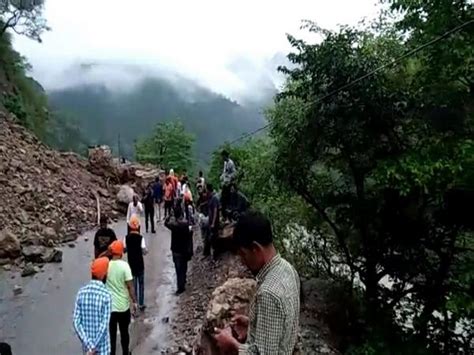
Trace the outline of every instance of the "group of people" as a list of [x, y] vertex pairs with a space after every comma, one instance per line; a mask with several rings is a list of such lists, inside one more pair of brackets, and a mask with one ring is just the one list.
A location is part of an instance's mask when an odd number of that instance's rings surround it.
[[[111, 354], [115, 355], [116, 351], [117, 328], [120, 332], [122, 351], [124, 355], [129, 355], [129, 345], [130, 341], [129, 330], [132, 315], [136, 314], [138, 310], [144, 310], [146, 307], [144, 303], [144, 264], [143, 255], [147, 253], [145, 239], [140, 233], [140, 220], [138, 215], [132, 215], [128, 222], [128, 231], [126, 237], [122, 240], [118, 240], [114, 231], [107, 224], [108, 220], [104, 215], [100, 221], [100, 227], [94, 238], [94, 250], [95, 258], [91, 265], [91, 281], [79, 290], [76, 299], [73, 320], [74, 329], [82, 344], [84, 354], [91, 355]], [[123, 260], [124, 252], [128, 254], [127, 261]]]
[[[227, 152], [223, 152], [224, 167], [221, 177], [221, 195], [217, 194], [212, 184], [206, 182], [201, 171], [195, 183], [198, 199], [194, 205], [189, 179], [185, 171], [179, 179], [171, 169], [167, 177], [163, 174], [148, 188], [141, 202], [135, 195], [127, 211], [127, 235], [123, 241], [118, 240], [113, 230], [107, 227], [107, 219], [101, 219], [101, 227], [94, 238], [95, 258], [91, 265], [91, 281], [78, 292], [74, 313], [74, 327], [82, 345], [84, 353], [88, 355], [115, 354], [117, 328], [119, 328], [123, 353], [129, 355], [129, 326], [132, 314], [144, 308], [144, 267], [143, 256], [147, 252], [145, 239], [140, 233], [140, 216], [144, 211], [147, 231], [150, 223], [151, 233], [155, 232], [155, 218], [160, 224], [162, 207], [164, 207], [164, 224], [171, 232], [171, 250], [176, 272], [177, 288], [176, 294], [180, 294], [186, 290], [187, 265], [193, 254], [194, 213], [198, 212], [204, 244], [204, 256], [210, 255], [214, 242], [218, 236], [221, 221], [230, 220], [234, 222], [233, 242], [243, 263], [252, 271], [257, 281], [256, 296], [250, 307], [249, 316], [235, 315], [232, 326], [224, 329], [215, 329], [214, 341], [224, 354], [292, 354], [297, 338], [299, 318], [300, 292], [299, 277], [294, 268], [278, 254], [274, 246], [270, 221], [259, 212], [249, 211], [249, 203], [243, 194], [238, 191], [235, 179], [236, 169]], [[124, 252], [128, 253], [127, 262], [122, 259]]]

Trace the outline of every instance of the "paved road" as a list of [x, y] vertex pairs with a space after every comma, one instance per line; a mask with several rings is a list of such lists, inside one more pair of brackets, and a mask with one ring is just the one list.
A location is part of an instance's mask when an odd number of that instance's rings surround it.
[[[72, 315], [76, 291], [89, 280], [89, 265], [93, 255], [92, 250], [93, 232], [89, 232], [77, 239], [75, 248], [64, 246], [63, 264], [46, 264], [43, 272], [27, 278], [22, 278], [18, 275], [11, 279], [12, 273], [0, 272], [0, 341], [5, 341], [12, 345], [14, 355], [58, 355], [81, 354], [80, 346], [72, 327]], [[168, 325], [161, 320], [172, 315], [175, 299], [172, 295], [174, 288], [174, 273], [169, 250], [170, 240], [169, 234], [163, 226], [159, 226], [156, 234], [145, 234], [150, 253], [146, 257], [145, 283], [147, 310], [132, 324], [132, 345], [135, 349], [134, 354], [149, 354], [165, 348], [168, 332]], [[126, 231], [126, 225], [124, 221], [112, 225], [120, 239]], [[23, 286], [23, 293], [17, 296], [13, 296], [13, 287], [16, 283]]]

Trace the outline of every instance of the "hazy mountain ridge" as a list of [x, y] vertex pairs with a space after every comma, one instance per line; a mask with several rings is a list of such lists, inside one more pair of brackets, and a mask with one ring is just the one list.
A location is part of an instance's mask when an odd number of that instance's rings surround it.
[[[212, 150], [225, 141], [235, 139], [243, 133], [258, 128], [265, 122], [258, 104], [247, 107], [203, 87], [188, 79], [177, 76], [168, 78], [149, 77], [140, 79], [135, 83], [127, 87], [111, 86], [98, 81], [76, 85], [48, 92], [50, 104], [54, 110], [67, 113], [74, 117], [83, 133], [91, 144], [108, 144], [118, 151], [119, 137], [121, 154], [133, 157], [133, 146], [135, 139], [147, 134], [157, 122], [172, 119], [177, 117], [181, 118], [186, 128], [196, 136], [196, 153], [199, 160], [204, 160]], [[82, 66], [85, 75], [96, 66]]]

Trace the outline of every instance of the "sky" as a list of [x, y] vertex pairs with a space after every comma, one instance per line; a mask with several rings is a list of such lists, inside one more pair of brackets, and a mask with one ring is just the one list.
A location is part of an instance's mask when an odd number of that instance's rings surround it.
[[[175, 73], [198, 82], [204, 86], [232, 98], [240, 97], [259, 84], [264, 76], [270, 76], [278, 86], [283, 79], [275, 73], [274, 56], [288, 53], [290, 49], [286, 37], [287, 32], [312, 41], [306, 32], [300, 31], [301, 19], [313, 20], [323, 27], [334, 29], [338, 24], [355, 24], [362, 19], [375, 17], [377, 11], [376, 0], [156, 0], [46, 0], [44, 14], [52, 30], [43, 35], [43, 43], [39, 44], [23, 37], [15, 37], [14, 47], [28, 58], [33, 67], [33, 76], [47, 89], [51, 90], [78, 84], [90, 80], [103, 82], [111, 87], [134, 82], [141, 76], [153, 74], [166, 76]], [[85, 75], [79, 75], [75, 68], [84, 63], [100, 63], [99, 67]], [[134, 70], [124, 70], [122, 66], [146, 68], [138, 72]]]

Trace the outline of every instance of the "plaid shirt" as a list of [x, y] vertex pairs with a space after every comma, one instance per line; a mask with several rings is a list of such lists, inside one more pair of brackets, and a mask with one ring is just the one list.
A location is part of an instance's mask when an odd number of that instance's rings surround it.
[[90, 283], [80, 289], [77, 295], [74, 312], [73, 321], [74, 328], [82, 344], [85, 353], [95, 348], [97, 355], [108, 355], [110, 352], [109, 323], [111, 312], [111, 306], [112, 300], [111, 295], [103, 282], [91, 279]]
[[250, 306], [249, 317], [249, 326], [247, 342], [239, 347], [239, 354], [280, 355], [289, 355], [293, 354], [297, 339], [300, 307], [300, 284], [299, 277], [295, 269], [287, 261], [277, 255], [262, 268], [257, 276], [257, 290], [255, 298]]

